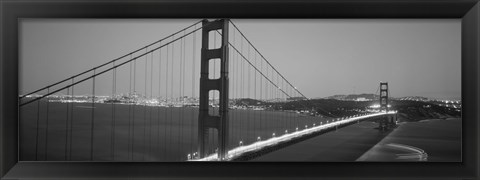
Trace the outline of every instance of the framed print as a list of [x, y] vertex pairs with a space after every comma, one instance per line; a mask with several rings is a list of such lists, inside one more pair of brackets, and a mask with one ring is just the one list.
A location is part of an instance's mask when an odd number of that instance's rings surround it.
[[1, 126], [1, 175], [3, 179], [68, 178], [252, 178], [397, 178], [478, 179], [478, 32], [479, 6], [477, 1], [340, 1], [336, 2], [324, 1], [289, 2], [277, 1], [206, 1], [202, 2], [186, 1], [173, 2], [159, 1], [135, 2], [49, 1], [42, 2], [6, 1], [1, 4], [2, 31]]

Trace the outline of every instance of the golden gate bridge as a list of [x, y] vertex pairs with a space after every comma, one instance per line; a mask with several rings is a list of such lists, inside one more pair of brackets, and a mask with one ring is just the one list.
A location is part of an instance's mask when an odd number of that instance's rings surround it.
[[396, 112], [388, 109], [389, 92], [387, 83], [380, 83], [379, 103], [382, 111], [378, 112], [363, 111], [351, 116], [340, 117], [316, 106], [277, 70], [253, 44], [230, 18], [216, 20], [201, 20], [166, 37], [112, 60], [19, 97], [20, 114], [20, 159], [26, 161], [225, 161], [241, 159], [244, 155], [265, 152], [261, 150], [274, 147], [293, 140], [342, 127], [370, 119], [379, 119], [379, 128], [383, 130], [391, 128], [396, 120]]

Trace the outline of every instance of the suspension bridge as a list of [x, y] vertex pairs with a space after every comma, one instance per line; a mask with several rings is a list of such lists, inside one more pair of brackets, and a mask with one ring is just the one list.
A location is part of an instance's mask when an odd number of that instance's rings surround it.
[[228, 19], [201, 20], [166, 37], [117, 58], [34, 91], [19, 96], [20, 118], [20, 159], [25, 161], [227, 161], [239, 158], [246, 154], [277, 146], [321, 132], [328, 131], [366, 120], [378, 119], [380, 131], [392, 128], [396, 120], [396, 111], [389, 111], [389, 96], [388, 83], [380, 83], [379, 103], [381, 110], [376, 112], [363, 111], [351, 116], [339, 116], [316, 106], [276, 69], [242, 32], [234, 22]]

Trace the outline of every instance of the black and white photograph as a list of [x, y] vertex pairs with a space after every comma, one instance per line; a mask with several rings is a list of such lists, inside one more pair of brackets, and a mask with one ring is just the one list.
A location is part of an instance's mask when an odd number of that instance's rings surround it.
[[19, 161], [160, 162], [222, 161], [289, 162], [462, 162], [461, 43], [461, 19], [308, 19], [300, 20], [278, 19], [70, 19], [26, 18], [19, 21]]

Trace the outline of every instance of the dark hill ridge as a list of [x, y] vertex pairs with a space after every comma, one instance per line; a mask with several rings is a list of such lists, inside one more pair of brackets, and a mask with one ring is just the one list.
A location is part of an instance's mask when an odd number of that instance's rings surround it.
[[[356, 94], [340, 95], [336, 95], [330, 96], [323, 98], [313, 98], [316, 99], [333, 99], [347, 101], [354, 101], [359, 99], [357, 98], [365, 98], [365, 100], [377, 100], [379, 99], [379, 95], [377, 94], [373, 94], [364, 93], [360, 94]], [[433, 101], [438, 99], [419, 96], [415, 96], [395, 97], [391, 97], [390, 95], [389, 99], [403, 100], [407, 100], [426, 101]]]
[[241, 106], [248, 106], [261, 105], [265, 105], [265, 102], [263, 101], [258, 100], [249, 98], [244, 98], [240, 99], [235, 99], [234, 101], [234, 105]]
[[374, 94], [368, 94], [364, 93], [362, 94], [358, 94], [340, 95], [335, 95], [324, 98], [325, 99], [329, 99], [344, 100], [355, 101], [353, 100], [362, 99], [369, 100], [378, 99], [379, 97], [378, 95]]

